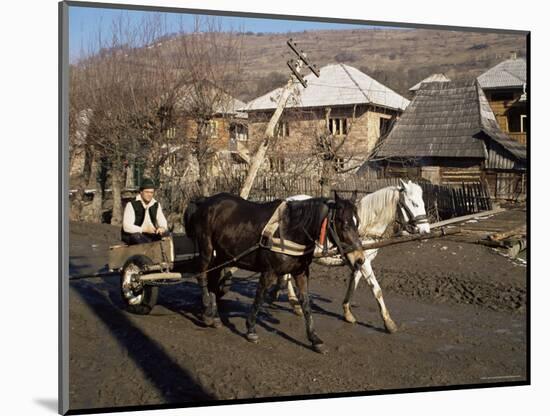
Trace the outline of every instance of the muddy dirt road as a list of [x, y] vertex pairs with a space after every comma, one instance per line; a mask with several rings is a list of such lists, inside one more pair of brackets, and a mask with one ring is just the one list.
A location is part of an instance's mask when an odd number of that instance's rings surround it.
[[[75, 281], [70, 284], [70, 403], [71, 409], [173, 403], [222, 399], [266, 397], [510, 381], [526, 380], [526, 267], [482, 246], [441, 239], [407, 243], [382, 249], [374, 263], [388, 308], [399, 329], [394, 335], [385, 333], [375, 300], [366, 284], [362, 281], [354, 299], [354, 311], [359, 323], [352, 325], [342, 321], [341, 307], [349, 271], [343, 268], [313, 267], [310, 289], [316, 328], [329, 349], [328, 356], [311, 351], [306, 337], [303, 319], [291, 313], [284, 293], [279, 301], [262, 309], [258, 323], [259, 344], [251, 344], [244, 339], [246, 316], [255, 292], [256, 279], [245, 278], [251, 273], [241, 272], [220, 306], [223, 328], [203, 328], [198, 319], [200, 296], [194, 281], [161, 289], [158, 304], [149, 316], [135, 316], [123, 310], [117, 278], [98, 278]], [[105, 261], [105, 250], [116, 238], [117, 231], [109, 226], [71, 224], [71, 273], [76, 274], [98, 269]]]

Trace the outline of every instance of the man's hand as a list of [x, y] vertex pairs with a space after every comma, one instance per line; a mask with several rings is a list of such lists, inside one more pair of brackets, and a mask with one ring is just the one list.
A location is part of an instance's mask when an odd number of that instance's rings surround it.
[[157, 233], [157, 230], [153, 227], [155, 226], [150, 225], [148, 226], [143, 226], [142, 228], [142, 232], [146, 233], [151, 234]]
[[166, 230], [162, 227], [158, 227], [155, 232], [160, 235], [163, 234]]

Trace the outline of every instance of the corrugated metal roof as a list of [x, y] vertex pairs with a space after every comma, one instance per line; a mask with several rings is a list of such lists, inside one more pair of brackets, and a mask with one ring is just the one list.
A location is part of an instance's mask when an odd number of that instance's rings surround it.
[[420, 87], [422, 83], [441, 82], [448, 82], [451, 80], [444, 74], [440, 73], [436, 73], [431, 75], [418, 83], [409, 89], [409, 91], [413, 91], [411, 92], [417, 91]]
[[[526, 160], [526, 150], [525, 146], [508, 138], [501, 130], [482, 90], [476, 80], [464, 82], [423, 83], [411, 103], [381, 145], [376, 155], [383, 158], [398, 157], [412, 158], [429, 157], [469, 157], [486, 159], [488, 155], [485, 143], [482, 137], [487, 137], [500, 145], [509, 156], [521, 160]], [[485, 136], [479, 135], [485, 132]]]
[[516, 59], [511, 59], [501, 62], [478, 77], [478, 82], [483, 89], [496, 88], [504, 88], [508, 87], [512, 88], [521, 87], [526, 83], [526, 61], [520, 57]]
[[[410, 104], [408, 100], [354, 67], [342, 64], [333, 64], [320, 68], [320, 77], [310, 74], [304, 77], [308, 83], [308, 87], [304, 89], [301, 84], [297, 85], [298, 95], [297, 99], [291, 102], [286, 106], [291, 108], [312, 107], [319, 107], [360, 104], [373, 104], [393, 109], [404, 110]], [[277, 105], [277, 100], [283, 89], [279, 88], [251, 101], [242, 111], [275, 109]]]

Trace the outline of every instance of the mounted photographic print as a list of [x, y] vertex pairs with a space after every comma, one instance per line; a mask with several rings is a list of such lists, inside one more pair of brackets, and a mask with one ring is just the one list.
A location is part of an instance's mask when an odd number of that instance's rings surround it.
[[529, 32], [304, 17], [75, 2], [60, 2], [60, 188], [62, 248], [60, 258], [60, 414], [154, 409], [484, 387], [529, 385], [528, 161], [529, 131]]

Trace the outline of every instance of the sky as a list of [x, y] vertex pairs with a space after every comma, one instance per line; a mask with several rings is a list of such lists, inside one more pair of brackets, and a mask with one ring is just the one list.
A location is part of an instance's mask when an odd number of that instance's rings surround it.
[[[109, 37], [112, 21], [122, 16], [126, 20], [133, 26], [138, 26], [144, 17], [156, 13], [147, 11], [113, 9], [69, 6], [69, 46], [70, 62], [75, 62], [82, 57], [83, 50], [88, 50], [91, 44], [96, 44], [97, 35], [99, 27], [104, 38]], [[306, 30], [335, 30], [376, 28], [381, 26], [375, 26], [289, 20], [282, 20], [263, 18], [221, 17], [222, 28], [229, 30], [241, 30], [245, 32], [281, 33], [294, 32], [300, 32]], [[195, 15], [179, 13], [163, 13], [159, 13], [165, 23], [168, 33], [178, 32], [182, 23], [191, 30]]]

